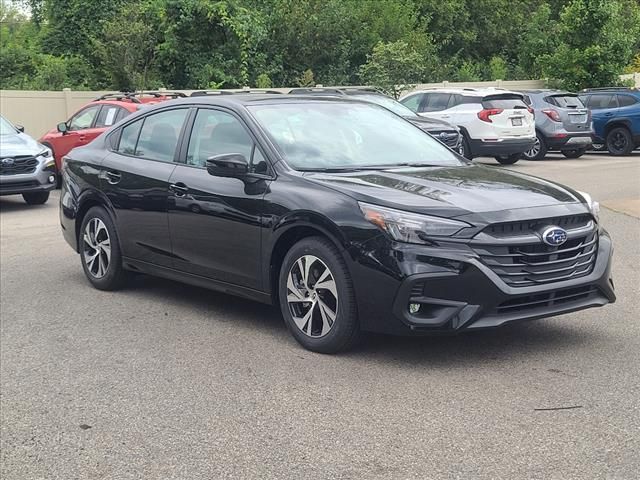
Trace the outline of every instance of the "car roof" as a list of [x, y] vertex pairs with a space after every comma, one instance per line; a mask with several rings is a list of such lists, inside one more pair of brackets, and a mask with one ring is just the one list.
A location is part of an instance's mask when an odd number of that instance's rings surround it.
[[240, 106], [247, 106], [259, 104], [285, 104], [308, 103], [323, 103], [327, 102], [342, 103], [352, 103], [374, 105], [372, 103], [359, 100], [355, 96], [347, 95], [336, 96], [328, 95], [282, 94], [256, 93], [240, 93], [229, 95], [202, 95], [161, 102], [157, 106], [194, 104], [201, 105]]
[[484, 97], [484, 96], [500, 94], [511, 94], [522, 95], [522, 92], [515, 91], [494, 87], [477, 88], [465, 87], [435, 87], [431, 88], [416, 90], [408, 93], [404, 97], [419, 93], [439, 93], [462, 94], [466, 96]]

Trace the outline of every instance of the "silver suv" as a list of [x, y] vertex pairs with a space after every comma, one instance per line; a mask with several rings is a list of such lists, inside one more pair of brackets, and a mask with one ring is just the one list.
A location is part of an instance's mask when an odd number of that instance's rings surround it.
[[560, 151], [566, 158], [580, 158], [591, 145], [593, 133], [590, 113], [575, 93], [571, 93], [563, 91], [543, 89], [539, 90], [526, 90], [520, 91], [524, 96], [524, 100], [535, 111], [536, 144], [523, 154], [523, 158], [529, 160], [536, 160], [543, 159], [548, 151]]
[[43, 204], [48, 200], [50, 191], [56, 187], [56, 173], [55, 162], [51, 150], [38, 142], [23, 132], [23, 127], [15, 126], [0, 115], [0, 195], [8, 195], [21, 194], [26, 202], [31, 205]]

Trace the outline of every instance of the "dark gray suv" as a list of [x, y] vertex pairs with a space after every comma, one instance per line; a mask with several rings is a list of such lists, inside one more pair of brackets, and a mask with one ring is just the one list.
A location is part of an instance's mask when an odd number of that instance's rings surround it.
[[575, 93], [556, 90], [542, 90], [522, 90], [525, 102], [534, 110], [535, 116], [536, 142], [531, 149], [523, 153], [523, 158], [529, 160], [536, 160], [543, 159], [548, 151], [560, 151], [566, 158], [580, 158], [591, 145], [592, 139], [592, 131], [591, 114]]

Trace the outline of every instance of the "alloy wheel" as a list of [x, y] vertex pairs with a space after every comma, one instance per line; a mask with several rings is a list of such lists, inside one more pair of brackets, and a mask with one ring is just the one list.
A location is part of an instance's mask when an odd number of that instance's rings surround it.
[[534, 144], [530, 150], [524, 152], [525, 157], [529, 158], [528, 159], [536, 157], [540, 152], [541, 145], [540, 144], [540, 140], [537, 136]]
[[621, 152], [625, 150], [627, 146], [627, 138], [623, 133], [618, 131], [613, 134], [611, 143], [615, 150]]
[[317, 257], [312, 255], [304, 255], [293, 264], [288, 274], [287, 281], [287, 303], [296, 327], [307, 336], [317, 338], [325, 336], [333, 327], [338, 313], [338, 296], [336, 283], [333, 274], [325, 263]]
[[111, 257], [111, 246], [109, 234], [106, 226], [101, 219], [94, 216], [86, 225], [83, 237], [83, 255], [85, 263], [90, 274], [96, 278], [101, 278], [107, 273]]

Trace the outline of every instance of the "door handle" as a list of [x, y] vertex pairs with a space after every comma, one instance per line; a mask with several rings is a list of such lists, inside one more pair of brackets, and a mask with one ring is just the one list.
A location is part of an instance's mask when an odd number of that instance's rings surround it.
[[82, 134], [80, 136], [79, 134], [79, 139], [80, 141], [84, 141], [86, 138], [86, 136]]
[[614, 115], [612, 112], [609, 112], [605, 113], [605, 115], [606, 117], [610, 117]]
[[181, 197], [185, 196], [188, 191], [188, 187], [184, 184], [180, 182], [178, 183], [169, 185], [169, 190], [177, 197]]
[[106, 171], [106, 178], [108, 183], [111, 184], [116, 184], [120, 182], [121, 178], [121, 173], [114, 171]]

